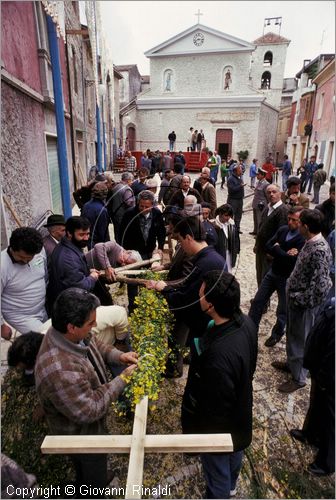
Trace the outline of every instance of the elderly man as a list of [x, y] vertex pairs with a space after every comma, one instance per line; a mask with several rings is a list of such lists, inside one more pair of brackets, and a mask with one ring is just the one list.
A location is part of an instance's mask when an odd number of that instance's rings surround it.
[[241, 220], [243, 211], [244, 187], [246, 185], [242, 179], [243, 172], [241, 164], [236, 164], [233, 168], [232, 174], [229, 178], [227, 182], [228, 195], [227, 199], [227, 203], [232, 206], [234, 216], [234, 220], [238, 233], [241, 234], [240, 225]]
[[203, 201], [210, 204], [210, 218], [215, 218], [215, 213], [217, 206], [216, 189], [212, 183], [213, 179], [210, 178], [210, 169], [207, 167], [203, 167], [201, 173], [199, 180], [194, 182], [194, 188], [198, 190], [202, 197]]
[[125, 169], [129, 172], [133, 174], [136, 172], [137, 166], [137, 161], [135, 157], [135, 156], [132, 155], [131, 151], [127, 151], [125, 157]]
[[113, 222], [115, 240], [120, 244], [120, 227], [123, 216], [127, 209], [135, 206], [135, 197], [133, 191], [130, 187], [134, 179], [133, 173], [126, 172], [121, 175], [121, 182], [115, 184], [110, 192], [111, 193], [107, 201], [107, 209], [109, 213], [111, 221]]
[[248, 234], [256, 235], [259, 227], [262, 212], [268, 202], [267, 196], [266, 194], [266, 190], [269, 185], [265, 178], [267, 172], [258, 167], [257, 174], [257, 183], [255, 187], [254, 195], [252, 203], [253, 215], [253, 220], [254, 224], [253, 231]]
[[301, 181], [299, 177], [292, 176], [288, 178], [286, 185], [287, 185], [287, 191], [282, 193], [281, 196], [282, 202], [287, 205], [294, 206], [300, 206], [304, 208], [309, 208], [309, 198], [305, 195], [300, 193], [300, 187]]
[[189, 175], [183, 175], [180, 185], [180, 189], [175, 192], [172, 196], [169, 203], [172, 207], [175, 205], [182, 209], [184, 206], [184, 201], [187, 195], [192, 195], [196, 197], [198, 203], [201, 203], [202, 201], [201, 195], [199, 193], [196, 189], [190, 187], [191, 185], [191, 179]]
[[[99, 302], [95, 296], [81, 289], [72, 288], [61, 292], [55, 303], [52, 316], [52, 324], [45, 336], [38, 354], [35, 367], [36, 390], [46, 415], [46, 419], [51, 433], [56, 434], [78, 435], [85, 434], [94, 435], [107, 434], [105, 417], [111, 405], [123, 391], [137, 364], [137, 354], [133, 352], [124, 353], [99, 341], [91, 332], [96, 323], [96, 312]], [[107, 454], [83, 454], [69, 456], [74, 463], [76, 474], [76, 492], [80, 492], [81, 485], [90, 485], [93, 490], [107, 486]], [[112, 380], [108, 381], [105, 363], [114, 363], [127, 366], [123, 372]], [[88, 498], [101, 498], [102, 494], [96, 494], [92, 491]]]
[[[160, 253], [162, 254], [166, 236], [166, 230], [162, 214], [159, 209], [154, 207], [155, 197], [151, 191], [145, 190], [139, 193], [138, 198], [137, 206], [126, 211], [122, 220], [120, 233], [122, 246], [126, 249], [133, 249], [138, 251], [143, 259], [147, 259], [151, 258], [157, 244]], [[137, 293], [137, 287], [133, 285], [128, 285], [129, 312], [132, 312], [134, 305], [134, 300]]]
[[119, 244], [114, 241], [108, 241], [110, 242], [96, 244], [92, 250], [88, 251], [85, 255], [85, 257], [90, 269], [105, 270], [105, 278], [109, 281], [114, 281], [115, 279], [114, 267], [123, 266], [142, 260], [139, 252], [132, 250], [124, 250]]
[[271, 264], [271, 262], [267, 254], [266, 244], [269, 239], [273, 237], [279, 228], [287, 223], [287, 219], [288, 207], [282, 203], [280, 190], [277, 185], [271, 184], [267, 187], [266, 191], [269, 204], [264, 209], [261, 216], [261, 219], [256, 238], [256, 242], [253, 250], [256, 255], [256, 271], [258, 287], [259, 287], [263, 278], [269, 269]]
[[48, 259], [49, 259], [53, 251], [62, 238], [65, 234], [65, 220], [63, 215], [53, 214], [48, 217], [47, 222], [44, 226], [48, 231], [48, 235], [43, 238], [43, 245]]
[[287, 281], [286, 289], [287, 301], [286, 345], [287, 357], [287, 363], [279, 362], [272, 364], [276, 368], [291, 372], [291, 378], [278, 387], [279, 392], [290, 393], [306, 385], [307, 370], [303, 366], [304, 351], [306, 338], [314, 324], [321, 305], [325, 302], [332, 284], [330, 277], [329, 269], [332, 258], [330, 248], [321, 233], [322, 225], [322, 214], [317, 210], [304, 209], [300, 215], [299, 230], [306, 242], [298, 257], [293, 271]]
[[32, 331], [41, 332], [48, 317], [45, 306], [46, 296], [46, 288], [48, 279], [46, 254], [43, 248], [43, 243], [41, 234], [33, 228], [23, 227], [14, 230], [10, 238], [8, 248], [1, 252], [1, 308], [2, 312], [1, 323], [1, 337], [9, 340], [12, 334], [11, 327], [24, 334]]

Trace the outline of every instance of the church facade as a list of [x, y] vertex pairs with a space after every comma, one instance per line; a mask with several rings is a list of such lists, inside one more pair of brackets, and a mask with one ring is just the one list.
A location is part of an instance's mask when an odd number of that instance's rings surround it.
[[249, 150], [249, 160], [255, 157], [260, 159], [261, 164], [267, 155], [275, 150], [277, 123], [281, 97], [287, 47], [290, 41], [270, 33], [250, 43], [200, 24], [197, 24], [144, 53], [150, 60], [150, 86], [148, 90], [138, 95], [133, 107], [128, 109], [127, 116], [123, 121], [123, 134], [125, 139], [130, 132], [135, 136], [136, 149], [143, 150], [147, 148], [165, 150], [168, 145], [168, 134], [174, 130], [177, 136], [176, 149], [186, 151], [189, 128], [203, 129], [208, 149], [217, 149], [221, 155], [236, 157], [239, 150]]

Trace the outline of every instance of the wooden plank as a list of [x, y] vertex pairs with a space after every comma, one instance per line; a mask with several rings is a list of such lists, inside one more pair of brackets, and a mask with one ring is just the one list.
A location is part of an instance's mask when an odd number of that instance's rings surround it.
[[[41, 449], [42, 453], [47, 454], [95, 453], [129, 453], [131, 448], [132, 436], [128, 435], [75, 435], [71, 436], [67, 435], [63, 436], [46, 436], [42, 444]], [[191, 452], [195, 453], [200, 452], [229, 452], [233, 451], [232, 439], [230, 434], [178, 434], [174, 435], [146, 435], [144, 441], [145, 452], [150, 453]]]
[[46, 436], [41, 446], [41, 450], [43, 454], [48, 454], [97, 453], [130, 453], [132, 436], [128, 435], [53, 435], [51, 436]]
[[136, 406], [133, 428], [130, 456], [127, 480], [126, 489], [126, 498], [132, 499], [133, 498], [141, 498], [141, 493], [133, 486], [142, 486], [144, 461], [146, 428], [148, 408], [148, 398], [146, 395]]

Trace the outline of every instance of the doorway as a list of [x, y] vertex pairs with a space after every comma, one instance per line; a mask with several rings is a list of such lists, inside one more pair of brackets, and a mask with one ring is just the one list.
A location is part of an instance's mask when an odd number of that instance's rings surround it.
[[128, 149], [131, 151], [135, 151], [136, 149], [136, 132], [134, 127], [133, 126], [129, 126], [128, 128], [127, 126], [127, 133], [128, 145]]
[[232, 139], [233, 133], [232, 129], [217, 129], [216, 134], [216, 149], [221, 157], [221, 158], [225, 159], [229, 156], [232, 156]]

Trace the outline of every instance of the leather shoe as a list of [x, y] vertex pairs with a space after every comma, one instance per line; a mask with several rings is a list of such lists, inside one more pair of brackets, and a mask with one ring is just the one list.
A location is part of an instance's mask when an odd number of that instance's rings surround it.
[[300, 384], [294, 380], [292, 379], [285, 382], [279, 386], [278, 387], [278, 391], [284, 393], [291, 393], [299, 389], [304, 387], [307, 384]]
[[249, 232], [250, 235], [256, 235], [258, 233], [253, 232]]
[[313, 463], [309, 464], [309, 465], [307, 468], [308, 471], [313, 474], [317, 476], [325, 476], [333, 474], [333, 472], [330, 472], [326, 471], [318, 466], [314, 461]]
[[308, 442], [308, 440], [305, 434], [302, 430], [298, 429], [291, 429], [290, 431], [290, 435], [295, 439], [301, 442], [302, 443], [307, 444]]
[[268, 347], [273, 347], [275, 344], [279, 342], [279, 339], [278, 339], [274, 337], [270, 336], [265, 342], [264, 345]]
[[290, 373], [290, 369], [288, 364], [287, 362], [279, 361], [275, 361], [271, 363], [271, 367], [272, 366], [277, 369], [285, 372]]

